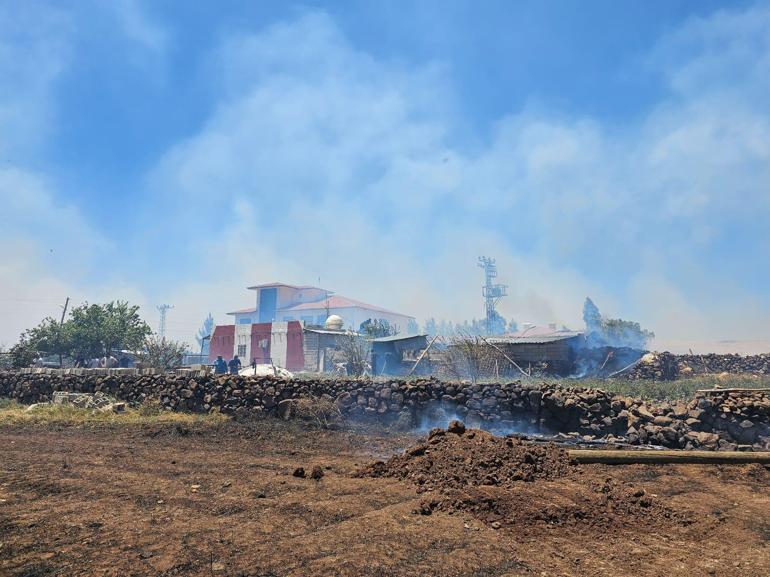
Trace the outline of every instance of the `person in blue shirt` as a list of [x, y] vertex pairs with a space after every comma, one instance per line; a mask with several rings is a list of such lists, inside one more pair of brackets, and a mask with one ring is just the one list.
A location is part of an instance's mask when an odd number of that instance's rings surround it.
[[241, 367], [241, 362], [238, 356], [236, 354], [233, 359], [228, 363], [231, 375], [232, 374], [238, 374], [239, 371]]
[[215, 374], [227, 374], [227, 363], [220, 354], [214, 362], [214, 370]]

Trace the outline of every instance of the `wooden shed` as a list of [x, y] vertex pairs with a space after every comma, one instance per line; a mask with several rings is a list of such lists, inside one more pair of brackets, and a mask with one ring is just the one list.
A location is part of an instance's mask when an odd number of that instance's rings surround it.
[[557, 374], [571, 374], [579, 350], [584, 340], [582, 333], [570, 331], [555, 331], [554, 334], [530, 336], [505, 336], [487, 339], [504, 351], [506, 355], [526, 370], [530, 366], [537, 366], [546, 367], [548, 371]]

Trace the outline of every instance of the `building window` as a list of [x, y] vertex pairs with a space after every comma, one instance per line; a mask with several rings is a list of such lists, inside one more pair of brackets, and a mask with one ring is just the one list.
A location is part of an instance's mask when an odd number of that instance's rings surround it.
[[251, 318], [249, 317], [244, 317], [239, 319], [238, 324], [243, 325], [251, 324]]
[[237, 355], [240, 356], [245, 356], [246, 354], [246, 345], [238, 345]]

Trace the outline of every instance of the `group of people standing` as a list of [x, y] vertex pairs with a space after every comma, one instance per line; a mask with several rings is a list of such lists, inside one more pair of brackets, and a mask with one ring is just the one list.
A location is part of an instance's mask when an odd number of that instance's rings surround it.
[[106, 357], [88, 359], [84, 358], [78, 358], [75, 363], [75, 367], [80, 368], [127, 368], [131, 366], [131, 360], [126, 355], [122, 355], [119, 361], [115, 356], [110, 355], [109, 357], [105, 356]]

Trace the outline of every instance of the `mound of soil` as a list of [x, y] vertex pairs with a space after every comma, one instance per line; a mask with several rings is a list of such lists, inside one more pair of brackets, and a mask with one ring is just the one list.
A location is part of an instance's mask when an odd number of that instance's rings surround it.
[[409, 481], [417, 485], [417, 492], [425, 494], [414, 512], [428, 516], [435, 511], [450, 513], [464, 511], [492, 527], [513, 526], [523, 530], [540, 526], [622, 528], [632, 523], [636, 525], [687, 525], [691, 521], [688, 517], [660, 503], [657, 497], [632, 484], [620, 484], [609, 479], [601, 483], [581, 481], [581, 468], [571, 462], [566, 451], [555, 446], [530, 443], [515, 438], [499, 437], [480, 430], [465, 430], [461, 423], [451, 423], [448, 430], [434, 429], [425, 441], [415, 445], [385, 462], [378, 460], [355, 474], [360, 477], [391, 477]]
[[544, 526], [557, 527], [589, 527], [603, 530], [612, 529], [621, 530], [632, 526], [686, 526], [694, 522], [690, 515], [663, 505], [656, 496], [648, 494], [644, 489], [620, 484], [608, 479], [605, 483], [594, 485], [577, 485], [573, 483], [547, 482], [543, 484], [521, 486], [515, 490], [496, 487], [470, 487], [464, 490], [452, 489], [425, 496], [420, 502], [415, 512], [425, 515], [440, 511], [450, 514], [461, 511], [470, 513], [476, 518], [494, 527], [511, 526], [524, 531]]
[[461, 423], [451, 423], [447, 430], [437, 429], [432, 430], [426, 441], [417, 444], [384, 462], [378, 461], [358, 472], [357, 476], [384, 477], [393, 477], [410, 481], [418, 485], [418, 492], [446, 489], [458, 489], [470, 486], [492, 486], [509, 487], [518, 482], [530, 482], [540, 479], [553, 479], [565, 476], [572, 468], [567, 452], [552, 445], [537, 445], [512, 438], [498, 437], [480, 430], [465, 430]]

